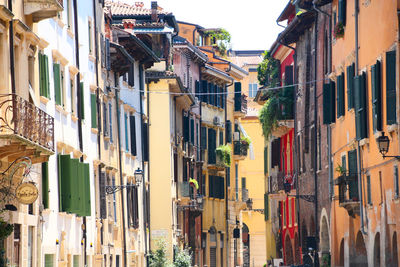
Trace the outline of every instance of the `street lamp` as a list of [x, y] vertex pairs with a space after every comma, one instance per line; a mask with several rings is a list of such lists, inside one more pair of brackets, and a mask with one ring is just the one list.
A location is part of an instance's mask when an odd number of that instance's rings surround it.
[[143, 171], [141, 169], [137, 168], [137, 170], [135, 170], [134, 174], [136, 186], [139, 187], [143, 180]]
[[383, 158], [389, 157], [393, 157], [400, 160], [400, 156], [386, 156], [386, 152], [387, 153], [389, 149], [390, 141], [387, 135], [386, 137], [384, 132], [382, 132], [382, 135], [378, 137], [377, 141], [378, 143], [379, 152], [382, 154]]

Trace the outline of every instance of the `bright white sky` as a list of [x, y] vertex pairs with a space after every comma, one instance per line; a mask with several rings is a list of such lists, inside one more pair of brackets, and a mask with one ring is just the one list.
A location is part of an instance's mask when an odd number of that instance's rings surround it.
[[[200, 25], [206, 28], [213, 28], [222, 27], [229, 31], [232, 37], [232, 48], [236, 50], [264, 50], [269, 49], [277, 36], [283, 29], [276, 24], [276, 20], [289, 0], [158, 0], [158, 5], [173, 13], [177, 20], [188, 22]], [[150, 4], [151, 0], [142, 0], [146, 8], [150, 8]], [[138, 0], [119, 0], [122, 2], [133, 4]]]

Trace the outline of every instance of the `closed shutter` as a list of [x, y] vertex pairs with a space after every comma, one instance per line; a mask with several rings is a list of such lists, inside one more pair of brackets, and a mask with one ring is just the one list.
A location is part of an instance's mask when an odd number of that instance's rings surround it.
[[54, 63], [53, 66], [54, 85], [55, 95], [55, 102], [56, 104], [61, 106], [62, 104], [62, 98], [61, 87], [61, 83], [60, 64]]
[[371, 81], [372, 103], [372, 110], [373, 130], [374, 132], [383, 130], [382, 129], [382, 122], [381, 101], [381, 66], [379, 61], [377, 61], [376, 64], [371, 66]]
[[268, 147], [264, 147], [264, 175], [266, 175], [268, 171]]
[[345, 110], [344, 91], [344, 73], [340, 74], [342, 75], [337, 76], [337, 118], [338, 118], [345, 115]]
[[194, 143], [195, 139], [194, 130], [194, 119], [191, 118], [190, 121], [190, 140], [191, 144], [193, 144], [194, 146], [195, 141]]
[[222, 145], [224, 145], [223, 138], [223, 133], [221, 130], [219, 133], [219, 143], [220, 147]]
[[223, 199], [225, 198], [225, 184], [224, 177], [220, 177], [220, 179], [221, 193], [220, 198]]
[[211, 164], [215, 164], [216, 162], [216, 132], [214, 129], [210, 128], [209, 130], [208, 128], [208, 163]]
[[48, 56], [46, 55], [44, 55], [44, 64], [45, 82], [44, 84], [45, 88], [45, 97], [49, 98], [50, 100], [50, 84], [49, 73]]
[[331, 81], [330, 84], [330, 93], [331, 95], [330, 99], [331, 101], [329, 107], [330, 105], [330, 111], [331, 123], [334, 123], [336, 121], [335, 110], [336, 107], [335, 102], [336, 97], [335, 96], [336, 91], [335, 89], [336, 85], [335, 82]]
[[90, 190], [91, 186], [90, 185], [90, 171], [89, 164], [87, 163], [83, 163], [84, 173], [85, 180], [83, 181], [85, 182], [84, 185], [85, 185], [84, 190], [84, 204], [85, 202], [84, 216], [91, 216], [91, 195]]
[[109, 132], [108, 134], [109, 127], [108, 129], [108, 123], [107, 125], [108, 119], [107, 121], [108, 115], [107, 105], [104, 101], [103, 104], [103, 132], [104, 136], [108, 136]]
[[215, 106], [220, 107], [220, 96], [219, 91], [220, 89], [218, 85], [215, 85], [214, 89], [215, 97]]
[[129, 138], [128, 121], [128, 116], [125, 112], [124, 116], [124, 120], [125, 132], [125, 149], [128, 153], [129, 151]]
[[342, 25], [346, 25], [346, 0], [339, 0], [338, 7], [338, 22], [344, 24]]
[[200, 83], [197, 79], [195, 82], [195, 97], [199, 98], [197, 99], [200, 100], [201, 100], [199, 95], [200, 91]]
[[363, 74], [355, 77], [355, 108], [356, 128], [356, 132], [357, 140], [359, 140], [363, 139], [367, 137], [367, 122], [366, 117], [367, 119], [366, 112], [366, 77], [365, 73], [361, 73]]
[[65, 212], [70, 211], [71, 207], [71, 180], [70, 182], [71, 176], [71, 163], [70, 156], [68, 155], [59, 155], [59, 167], [58, 174], [59, 172], [60, 192], [60, 211]]
[[400, 189], [399, 185], [399, 181], [398, 166], [394, 166], [394, 185], [395, 193], [395, 197], [399, 197], [399, 189]]
[[207, 149], [207, 128], [202, 126], [201, 129], [201, 134], [200, 138], [201, 138], [200, 144], [202, 149]]
[[42, 53], [40, 52], [38, 53], [39, 71], [39, 77], [40, 81], [39, 82], [40, 96], [46, 96], [45, 88], [44, 83], [45, 85], [45, 80], [44, 63], [44, 57]]
[[104, 35], [102, 34], [100, 34], [100, 41], [101, 63], [101, 67], [104, 68], [105, 68], [105, 61], [106, 63], [105, 54], [105, 42]]
[[226, 93], [226, 89], [224, 85], [221, 89], [221, 94], [222, 92], [221, 97], [221, 108], [224, 109], [225, 109]]
[[386, 53], [386, 107], [387, 121], [387, 125], [395, 124], [396, 122], [396, 66], [396, 51], [390, 51]]
[[208, 99], [207, 101], [208, 85], [208, 84], [206, 80], [202, 80], [201, 83], [201, 93], [202, 93], [201, 97], [201, 101], [207, 103]]
[[42, 202], [45, 210], [49, 208], [49, 187], [48, 168], [48, 162], [43, 162], [42, 165]]
[[209, 104], [214, 105], [215, 105], [215, 85], [212, 83], [211, 82], [209, 86], [210, 90], [209, 88], [210, 92], [209, 99], [209, 101], [210, 99]]
[[358, 199], [358, 185], [357, 174], [358, 176], [357, 169], [357, 150], [353, 150], [348, 152], [348, 164], [350, 180], [349, 183], [349, 198], [352, 199]]
[[294, 78], [293, 71], [293, 66], [285, 66], [285, 85], [292, 85], [293, 83], [293, 76]]
[[214, 179], [215, 177], [211, 175], [209, 175], [209, 184], [208, 182], [209, 190], [209, 197], [215, 197], [215, 179]]
[[130, 116], [130, 131], [131, 129], [130, 135], [131, 147], [131, 151], [130, 151], [133, 156], [136, 156], [137, 154], [136, 136], [136, 127], [135, 116]]
[[54, 254], [45, 254], [45, 258], [44, 256], [45, 260], [44, 267], [53, 267], [54, 265]]
[[110, 42], [108, 38], [106, 38], [105, 41], [105, 60], [106, 70], [110, 71], [111, 69], [110, 51]]
[[330, 106], [331, 100], [330, 88], [330, 84], [329, 83], [325, 83], [323, 86], [323, 123], [326, 124], [330, 124], [331, 122], [331, 113], [330, 115], [331, 110]]
[[139, 217], [138, 200], [138, 189], [136, 186], [133, 190], [133, 199], [134, 203], [133, 212], [134, 214], [133, 219], [134, 227], [137, 228], [139, 227]]
[[371, 188], [371, 178], [369, 174], [367, 177], [367, 202], [368, 204], [372, 204]]
[[188, 181], [188, 177], [187, 174], [188, 176], [187, 161], [185, 157], [183, 158], [182, 159], [182, 164], [183, 168], [182, 168], [183, 170], [182, 179], [184, 182]]
[[128, 75], [128, 85], [132, 87], [133, 87], [135, 83], [134, 82], [135, 78], [134, 80], [134, 64], [131, 64], [129, 68]]
[[239, 82], [235, 82], [234, 85], [234, 89], [235, 93], [234, 98], [234, 111], [241, 111], [241, 91], [242, 91], [241, 87], [241, 83]]
[[79, 116], [80, 114], [80, 119], [85, 119], [85, 115], [84, 106], [85, 103], [84, 98], [84, 84], [82, 81], [80, 84], [80, 109]]
[[229, 120], [227, 120], [226, 123], [226, 141], [227, 143], [231, 143], [232, 141], [232, 122]]
[[113, 133], [112, 129], [113, 131], [112, 124], [112, 105], [110, 102], [108, 108], [108, 114], [109, 112], [108, 116], [109, 132], [110, 141], [113, 142]]
[[264, 196], [264, 218], [266, 222], [269, 218], [269, 197], [267, 193], [265, 193]]
[[149, 151], [148, 134], [148, 123], [143, 123], [143, 147], [144, 145], [143, 160], [145, 161], [149, 161]]
[[97, 128], [98, 117], [97, 104], [97, 98], [96, 94], [91, 94], [91, 127], [93, 128]]
[[70, 191], [71, 199], [71, 206], [69, 210], [70, 213], [75, 213], [81, 216], [81, 189], [83, 186], [82, 182], [81, 182], [83, 174], [83, 170], [81, 168], [81, 164], [78, 159], [72, 158], [74, 159], [70, 159], [70, 165], [69, 163], [70, 170], [69, 174], [70, 174], [69, 180], [71, 184], [70, 183], [70, 187], [71, 193]]
[[184, 142], [189, 142], [189, 119], [184, 113], [184, 111], [182, 111], [182, 118], [183, 136]]
[[99, 178], [99, 182], [100, 202], [100, 218], [105, 219], [107, 218], [107, 209], [106, 194], [105, 190], [106, 182], [106, 177], [105, 172], [100, 172]]
[[[130, 186], [129, 185], [126, 189], [126, 193], [127, 211], [127, 216], [128, 228], [132, 228], [131, 227], [133, 223], [133, 219], [132, 202], [132, 194], [133, 188]], [[132, 184], [127, 184], [130, 185]]]
[[354, 81], [355, 71], [355, 67], [354, 62], [353, 64], [347, 67], [347, 92], [348, 110], [349, 110], [352, 108], [354, 108]]

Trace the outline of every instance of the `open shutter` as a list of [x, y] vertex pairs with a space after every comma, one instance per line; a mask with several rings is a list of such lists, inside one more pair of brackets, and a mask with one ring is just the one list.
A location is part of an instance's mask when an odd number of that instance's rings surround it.
[[353, 150], [348, 152], [348, 160], [349, 174], [351, 178], [349, 182], [349, 195], [350, 199], [354, 199], [352, 198], [358, 199], [358, 189], [357, 170], [357, 150]]
[[99, 182], [100, 202], [100, 218], [102, 219], [106, 219], [107, 217], [107, 209], [106, 194], [105, 190], [106, 182], [106, 177], [105, 172], [100, 172], [99, 178]]
[[70, 165], [71, 165], [71, 160], [69, 155], [59, 155], [59, 170], [58, 172], [60, 176], [60, 191], [61, 195], [60, 198], [61, 202], [60, 207], [62, 212], [69, 212], [71, 208], [71, 171], [72, 169]]
[[222, 92], [221, 99], [221, 108], [224, 109], [225, 109], [226, 93], [226, 89], [224, 85], [221, 89], [221, 94]]
[[148, 134], [148, 123], [143, 123], [143, 147], [144, 145], [143, 160], [145, 161], [149, 161], [149, 151]]
[[267, 174], [268, 170], [268, 147], [266, 147], [268, 146], [264, 147], [264, 175]]
[[335, 89], [336, 85], [335, 82], [331, 81], [330, 82], [330, 95], [331, 93], [330, 100], [330, 119], [331, 123], [334, 123], [336, 121], [335, 110], [336, 107], [335, 102], [336, 97], [335, 95], [336, 91]]
[[125, 148], [126, 152], [129, 152], [129, 138], [128, 121], [128, 116], [125, 112], [124, 116], [124, 120], [125, 132]]
[[269, 197], [267, 193], [265, 193], [264, 196], [264, 218], [266, 222], [269, 218]]
[[215, 100], [215, 106], [220, 107], [220, 101], [219, 86], [217, 85], [214, 86]]
[[129, 70], [128, 73], [128, 85], [132, 87], [134, 86], [134, 64], [130, 64]]
[[61, 106], [62, 104], [62, 100], [61, 85], [60, 81], [61, 79], [60, 68], [60, 64], [54, 63], [53, 66], [54, 83], [55, 97], [55, 102], [56, 104]]
[[354, 81], [355, 71], [355, 67], [354, 62], [352, 65], [348, 66], [346, 70], [347, 72], [347, 92], [348, 110], [349, 110], [352, 108], [354, 108]]
[[239, 82], [235, 82], [234, 85], [234, 89], [235, 93], [234, 98], [234, 111], [241, 111], [241, 91], [242, 91], [241, 87], [241, 83]]
[[85, 205], [84, 214], [86, 216], [91, 216], [91, 200], [90, 195], [91, 197], [90, 190], [90, 170], [88, 162], [83, 164], [84, 171], [84, 175], [85, 181], [84, 179], [85, 184], [84, 191], [84, 201]]
[[367, 137], [367, 122], [366, 117], [367, 119], [366, 112], [366, 76], [363, 72], [360, 76], [356, 76], [355, 79], [355, 102], [356, 132], [357, 140], [360, 140]]
[[40, 52], [38, 53], [39, 71], [39, 76], [40, 80], [39, 82], [40, 96], [44, 96], [46, 95], [45, 93], [44, 78], [45, 80], [44, 69], [44, 57], [42, 53]]
[[190, 131], [189, 126], [189, 120], [188, 116], [185, 115], [183, 111], [182, 113], [182, 117], [183, 123], [182, 121], [183, 130], [183, 134], [184, 140], [185, 142], [189, 142], [189, 129]]
[[345, 115], [345, 111], [344, 92], [344, 74], [342, 73], [341, 75], [337, 76], [337, 118], [338, 118]]
[[200, 144], [202, 149], [207, 149], [207, 128], [202, 126], [201, 129], [201, 137], [200, 135], [201, 140]]
[[209, 104], [211, 105], [215, 105], [215, 94], [213, 93], [215, 93], [214, 89], [215, 91], [215, 87], [213, 83], [209, 83], [209, 93], [210, 91], [209, 100]]
[[293, 66], [285, 66], [285, 85], [292, 85], [293, 83], [293, 76], [294, 78], [293, 71]]
[[344, 25], [346, 25], [346, 0], [339, 0], [338, 5], [338, 22], [340, 22]]
[[386, 107], [387, 121], [387, 125], [395, 124], [396, 122], [396, 51], [390, 51], [386, 53]]
[[215, 164], [216, 162], [216, 132], [214, 129], [210, 128], [209, 130], [208, 128], [208, 163], [211, 164]]
[[223, 139], [223, 133], [221, 130], [219, 133], [219, 145], [223, 145], [224, 144]]
[[43, 54], [43, 68], [44, 78], [44, 82], [43, 84], [44, 88], [43, 93], [44, 91], [44, 96], [50, 99], [50, 87], [49, 74], [48, 57], [47, 55]]
[[325, 83], [323, 86], [323, 123], [326, 124], [330, 124], [331, 122], [331, 116], [330, 114], [331, 110], [330, 106], [331, 100], [330, 88], [330, 84], [329, 83]]
[[136, 138], [136, 127], [135, 116], [130, 116], [130, 127], [131, 133], [130, 131], [131, 145], [131, 153], [134, 157], [135, 156], [137, 155]]
[[381, 101], [381, 66], [379, 61], [377, 61], [376, 64], [371, 66], [371, 81], [372, 103], [372, 112], [373, 126], [373, 130], [374, 132], [383, 130], [382, 129], [382, 122]]
[[97, 128], [98, 115], [97, 106], [97, 98], [96, 94], [91, 94], [91, 128]]
[[74, 213], [75, 213], [80, 216], [81, 216], [81, 198], [83, 183], [81, 182], [82, 178], [83, 172], [80, 167], [81, 164], [78, 159], [72, 158], [74, 159], [70, 159], [70, 180], [71, 186], [70, 184], [71, 192], [71, 206], [69, 212]]
[[84, 83], [82, 82], [80, 82], [80, 110], [79, 115], [81, 120], [85, 119], [84, 105], [85, 101], [84, 100]]
[[48, 169], [48, 162], [43, 162], [42, 165], [42, 202], [45, 210], [49, 208], [49, 188]]
[[231, 143], [232, 141], [232, 122], [229, 120], [227, 120], [226, 123], [225, 128], [226, 126], [226, 141], [227, 143]]
[[108, 38], [106, 38], [105, 41], [105, 55], [106, 61], [105, 59], [106, 66], [106, 70], [110, 71], [111, 69], [110, 51], [110, 42]]

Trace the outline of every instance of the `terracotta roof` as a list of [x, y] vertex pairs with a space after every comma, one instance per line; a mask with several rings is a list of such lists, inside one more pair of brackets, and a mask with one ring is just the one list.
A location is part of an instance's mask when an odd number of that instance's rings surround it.
[[[105, 5], [111, 9], [111, 13], [114, 15], [120, 15], [122, 16], [127, 15], [146, 16], [151, 15], [151, 9], [142, 7], [143, 6], [136, 6], [124, 3], [118, 2], [114, 2], [106, 1]], [[157, 14], [165, 14], [163, 15], [171, 14], [171, 12], [167, 12], [159, 8], [157, 11]]]

